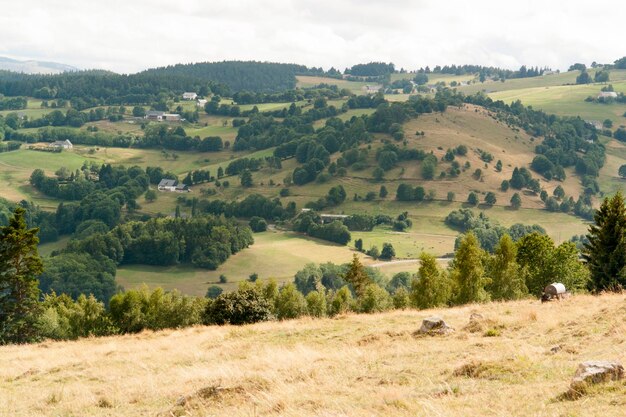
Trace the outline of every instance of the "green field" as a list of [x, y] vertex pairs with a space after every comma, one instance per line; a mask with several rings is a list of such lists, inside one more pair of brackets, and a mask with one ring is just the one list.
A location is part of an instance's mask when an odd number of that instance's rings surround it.
[[366, 94], [365, 87], [368, 86], [380, 87], [380, 85], [373, 83], [354, 81], [324, 77], [308, 76], [296, 76], [297, 82], [297, 87], [302, 88], [311, 88], [317, 85], [321, 84], [336, 85], [340, 89], [348, 89], [354, 94]]
[[[165, 267], [135, 266], [124, 266], [118, 269], [117, 282], [127, 288], [132, 288], [145, 284], [151, 287], [160, 286], [166, 289], [178, 289], [186, 294], [204, 295], [209, 285], [219, 285], [226, 289], [234, 289], [238, 281], [244, 281], [255, 271], [261, 278], [275, 278], [280, 281], [289, 281], [307, 263], [321, 263], [325, 262], [342, 263], [349, 262], [355, 252], [346, 247], [310, 238], [291, 232], [269, 231], [254, 235], [255, 243], [249, 248], [233, 256], [215, 271], [202, 270], [186, 266]], [[219, 277], [223, 273], [228, 279], [228, 284], [219, 284]]]
[[[606, 119], [611, 119], [616, 125], [625, 124], [626, 120], [623, 116], [626, 111], [626, 104], [621, 103], [603, 104], [584, 101], [587, 97], [591, 96], [595, 98], [605, 84], [588, 84], [586, 85], [574, 85], [527, 88], [490, 93], [489, 96], [495, 100], [501, 100], [507, 103], [519, 100], [524, 104], [543, 111], [563, 116], [570, 116], [577, 115], [586, 120], [601, 122]], [[626, 82], [622, 81], [612, 83], [616, 92], [626, 93]]]

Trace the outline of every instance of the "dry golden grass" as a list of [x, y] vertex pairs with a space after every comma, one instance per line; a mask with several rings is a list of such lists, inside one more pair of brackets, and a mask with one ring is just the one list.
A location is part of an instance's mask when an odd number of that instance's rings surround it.
[[[406, 310], [374, 315], [351, 315], [333, 319], [272, 322], [240, 327], [205, 327], [69, 342], [48, 342], [30, 346], [0, 347], [0, 415], [21, 416], [157, 416], [580, 416], [622, 416], [626, 405], [626, 386], [623, 381], [596, 387], [576, 402], [561, 399], [579, 362], [592, 359], [626, 360], [626, 296], [610, 295], [600, 297], [579, 296], [560, 302], [545, 304], [532, 300], [425, 311]], [[422, 319], [433, 314], [441, 315], [457, 332], [445, 337], [415, 337]], [[484, 324], [468, 326], [471, 313], [481, 313]]]

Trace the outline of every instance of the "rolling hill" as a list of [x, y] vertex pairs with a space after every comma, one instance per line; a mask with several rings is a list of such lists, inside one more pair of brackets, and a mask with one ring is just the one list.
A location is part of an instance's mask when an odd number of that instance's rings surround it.
[[26, 60], [22, 61], [5, 57], [0, 57], [0, 70], [4, 70], [29, 74], [57, 74], [70, 71], [78, 71], [78, 68], [64, 64], [53, 62], [30, 60]]

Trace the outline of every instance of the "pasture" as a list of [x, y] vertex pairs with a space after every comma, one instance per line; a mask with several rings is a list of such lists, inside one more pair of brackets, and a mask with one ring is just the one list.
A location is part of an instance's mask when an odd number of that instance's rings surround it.
[[[209, 285], [218, 285], [227, 290], [235, 289], [238, 282], [247, 280], [250, 274], [257, 273], [261, 279], [274, 278], [280, 282], [291, 281], [297, 271], [303, 268], [305, 264], [330, 262], [337, 263], [345, 263], [350, 261], [354, 252], [350, 248], [311, 238], [291, 232], [270, 230], [254, 235], [255, 243], [248, 248], [232, 256], [215, 271], [211, 271], [193, 268], [189, 266], [153, 267], [143, 265], [123, 266], [118, 269], [116, 281], [126, 288], [133, 288], [145, 284], [151, 287], [160, 286], [168, 290], [177, 289], [186, 294], [204, 295]], [[227, 277], [228, 283], [220, 285], [218, 277], [223, 274]]]

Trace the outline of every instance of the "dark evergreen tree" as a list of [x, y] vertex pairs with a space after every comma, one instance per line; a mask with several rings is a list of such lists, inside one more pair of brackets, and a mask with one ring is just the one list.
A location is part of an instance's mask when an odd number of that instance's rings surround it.
[[38, 229], [27, 229], [25, 217], [25, 210], [19, 206], [15, 211], [7, 226], [0, 228], [0, 344], [29, 342], [35, 338], [35, 321], [38, 310], [39, 291], [37, 278], [43, 271], [41, 259], [38, 254], [37, 247], [39, 240], [37, 236]]
[[591, 279], [589, 283], [589, 289], [595, 292], [606, 290], [618, 290], [626, 287], [626, 211], [623, 195], [619, 192], [611, 198], [606, 198], [594, 217], [595, 225], [590, 226], [587, 237], [589, 242], [584, 245], [583, 256], [591, 272]]

